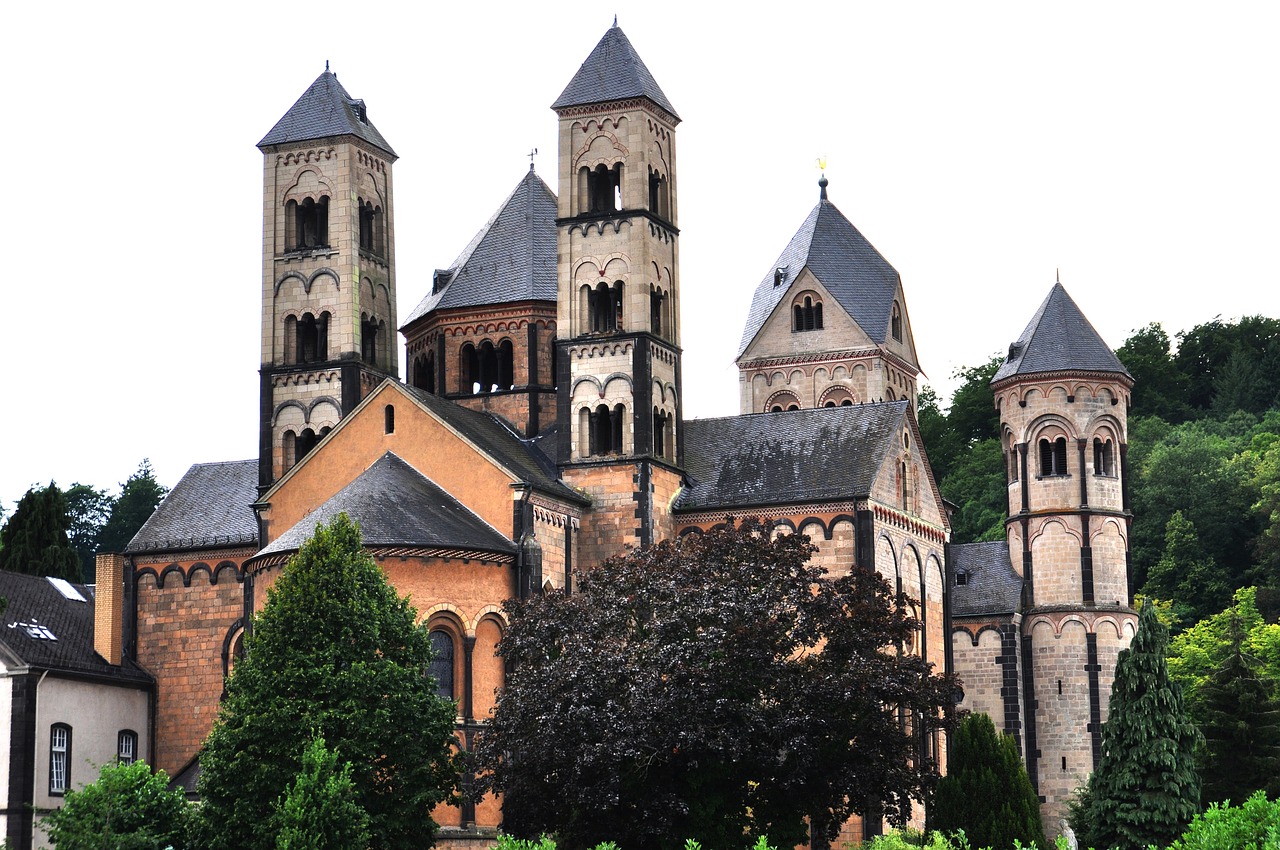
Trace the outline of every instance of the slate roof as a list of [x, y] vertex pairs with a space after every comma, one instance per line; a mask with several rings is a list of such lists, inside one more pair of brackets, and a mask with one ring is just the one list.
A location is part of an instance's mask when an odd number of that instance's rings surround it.
[[327, 523], [343, 512], [360, 523], [365, 546], [404, 546], [474, 550], [515, 555], [516, 545], [455, 499], [443, 489], [393, 453], [388, 452], [349, 484], [262, 550], [255, 557], [298, 550], [313, 534], [317, 523]]
[[676, 511], [698, 511], [857, 498], [867, 496], [885, 457], [897, 444], [897, 437], [906, 419], [909, 401], [892, 402], [685, 421], [687, 486], [675, 502]]
[[1014, 614], [1019, 608], [1024, 580], [1013, 570], [1007, 540], [981, 543], [953, 545], [950, 550], [955, 573], [968, 573], [967, 584], [953, 586], [951, 590], [951, 609], [953, 616], [977, 616]]
[[[824, 197], [810, 213], [756, 289], [736, 357], [741, 357], [805, 267], [832, 293], [842, 307], [875, 343], [884, 343], [888, 335], [893, 302], [901, 277], [890, 264], [834, 205]], [[775, 287], [775, 269], [786, 267], [785, 278]]]
[[430, 410], [523, 481], [552, 496], [585, 505], [590, 501], [561, 482], [554, 460], [543, 452], [542, 446], [554, 446], [554, 441], [549, 444], [545, 434], [536, 439], [524, 439], [498, 417], [488, 413], [472, 410], [436, 395], [408, 386], [403, 386], [404, 390], [418, 399]]
[[[9, 600], [0, 623], [0, 643], [30, 667], [107, 677], [127, 682], [143, 684], [152, 682], [151, 677], [129, 658], [119, 667], [111, 665], [94, 650], [94, 591], [89, 585], [72, 585], [87, 602], [68, 600], [47, 578], [0, 571], [0, 597]], [[34, 627], [38, 634], [50, 633], [57, 639], [33, 636], [29, 627]]]
[[575, 106], [644, 97], [655, 103], [678, 121], [679, 116], [626, 36], [615, 22], [598, 43], [552, 106], [554, 110]]
[[149, 551], [181, 550], [233, 546], [258, 546], [257, 521], [250, 506], [257, 500], [258, 460], [228, 462], [199, 464], [192, 466], [127, 545], [126, 552], [130, 554]]
[[389, 144], [368, 118], [364, 102], [350, 97], [333, 73], [328, 70], [326, 62], [326, 69], [311, 85], [257, 145], [261, 148], [270, 145], [298, 142], [343, 135], [353, 135], [375, 146], [395, 158], [396, 154]]
[[404, 323], [405, 327], [434, 310], [536, 300], [556, 301], [557, 295], [557, 201], [553, 192], [537, 174], [530, 170], [447, 270], [447, 284], [423, 298]]
[[1104, 341], [1060, 283], [1055, 283], [1049, 294], [1016, 342], [1011, 345], [1006, 359], [994, 376], [992, 384], [1012, 376], [1044, 372], [1075, 371], [1109, 372], [1130, 375], [1111, 349]]

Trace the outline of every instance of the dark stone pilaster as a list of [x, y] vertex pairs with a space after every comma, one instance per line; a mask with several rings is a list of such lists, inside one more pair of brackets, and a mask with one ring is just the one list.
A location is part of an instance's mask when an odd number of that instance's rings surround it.
[[1087, 674], [1090, 706], [1090, 718], [1087, 728], [1091, 737], [1093, 763], [1090, 767], [1091, 770], [1097, 766], [1101, 757], [1101, 703], [1100, 678], [1101, 668], [1098, 657], [1097, 634], [1091, 632], [1086, 635], [1087, 649], [1087, 661], [1085, 670]]
[[[1021, 638], [1023, 693], [1023, 722], [1026, 735], [1025, 760], [1029, 777], [1035, 791], [1039, 796], [1039, 781], [1038, 764], [1041, 754], [1038, 748], [1035, 713], [1038, 706], [1034, 690], [1034, 679], [1033, 640], [1031, 634], [1023, 634]], [[1040, 801], [1044, 802], [1043, 795]]]

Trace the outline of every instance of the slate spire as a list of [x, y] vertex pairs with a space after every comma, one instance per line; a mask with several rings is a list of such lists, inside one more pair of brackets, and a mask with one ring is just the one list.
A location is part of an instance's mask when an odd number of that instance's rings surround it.
[[626, 36], [614, 20], [614, 25], [608, 30], [581, 66], [566, 88], [552, 105], [552, 109], [559, 110], [570, 107], [643, 97], [651, 101], [679, 122], [679, 116]]
[[312, 84], [258, 144], [259, 148], [279, 144], [286, 144], [344, 135], [353, 135], [373, 145], [395, 159], [397, 154], [369, 119], [364, 101], [352, 98], [338, 81], [337, 76], [330, 71], [326, 59], [326, 69]]
[[1041, 372], [1080, 371], [1115, 373], [1131, 377], [1123, 365], [1081, 311], [1060, 282], [1056, 282], [1022, 334], [1009, 348], [1008, 356], [993, 378], [993, 384], [1010, 377]]

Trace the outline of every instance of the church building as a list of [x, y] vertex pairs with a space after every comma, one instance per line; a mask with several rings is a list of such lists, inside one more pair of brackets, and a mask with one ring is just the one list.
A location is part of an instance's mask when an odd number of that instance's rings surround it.
[[[257, 145], [264, 155], [260, 407], [257, 458], [192, 466], [119, 558], [103, 558], [99, 584], [117, 587], [125, 657], [155, 678], [154, 730], [145, 758], [194, 789], [199, 753], [252, 617], [287, 562], [317, 525], [344, 511], [361, 523], [365, 546], [430, 630], [439, 692], [456, 701], [459, 744], [469, 750], [494, 704], [504, 669], [494, 650], [506, 627], [502, 602], [557, 588], [573, 593], [576, 577], [611, 556], [738, 518], [759, 517], [810, 537], [828, 571], [875, 570], [900, 592], [920, 626], [911, 651], [965, 679], [964, 707], [985, 711], [1022, 746], [1053, 835], [1065, 799], [1095, 763], [1116, 656], [1135, 630], [1127, 584], [1126, 412], [1132, 380], [1059, 284], [1054, 287], [992, 383], [1006, 450], [1009, 508], [1006, 542], [950, 546], [948, 509], [933, 477], [914, 412], [920, 371], [903, 280], [830, 199], [824, 177], [815, 206], [792, 235], [775, 234], [781, 253], [756, 286], [738, 352], [740, 411], [732, 417], [687, 420], [682, 386], [677, 131], [681, 118], [616, 22], [551, 105], [559, 124], [559, 162], [552, 187], [529, 167], [470, 243], [428, 280], [405, 281], [414, 309], [399, 315], [392, 146], [327, 67]], [[479, 846], [502, 822], [499, 800], [436, 810], [441, 844]], [[882, 831], [881, 822], [853, 820], [841, 840], [861, 840]], [[944, 738], [919, 743], [945, 763]]]

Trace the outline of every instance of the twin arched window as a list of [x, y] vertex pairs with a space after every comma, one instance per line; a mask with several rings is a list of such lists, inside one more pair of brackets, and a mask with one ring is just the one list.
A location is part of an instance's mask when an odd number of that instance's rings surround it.
[[1093, 442], [1094, 458], [1094, 475], [1114, 477], [1116, 473], [1114, 463], [1113, 444], [1110, 439], [1095, 438]]
[[621, 281], [616, 281], [611, 285], [601, 280], [594, 288], [587, 288], [586, 311], [586, 331], [595, 333], [616, 331], [622, 327], [623, 307], [623, 285]]
[[386, 257], [386, 247], [385, 224], [382, 208], [369, 201], [358, 197], [359, 215], [359, 245], [360, 249], [380, 257]]
[[611, 168], [601, 163], [593, 169], [583, 168], [580, 173], [580, 189], [582, 193], [583, 213], [598, 214], [620, 211], [622, 207], [621, 189], [622, 181], [622, 162], [617, 162]]
[[624, 453], [624, 423], [626, 416], [626, 407], [622, 403], [611, 407], [605, 403], [593, 408], [584, 407], [579, 410], [579, 431], [583, 456], [599, 456]]
[[1041, 477], [1068, 476], [1067, 459], [1067, 439], [1060, 436], [1053, 440], [1042, 437], [1039, 441], [1039, 473]]
[[793, 306], [793, 332], [819, 330], [823, 328], [822, 302], [809, 295], [805, 295], [802, 300], [798, 299]]
[[291, 252], [319, 248], [327, 248], [329, 244], [328, 234], [329, 196], [322, 196], [318, 199], [306, 198], [300, 202], [292, 199], [286, 202], [285, 209], [286, 220], [285, 227], [285, 250]]
[[316, 316], [310, 313], [304, 313], [301, 318], [290, 315], [285, 318], [285, 363], [290, 364], [303, 364], [325, 362], [328, 358], [327, 344], [330, 313], [325, 311]]

